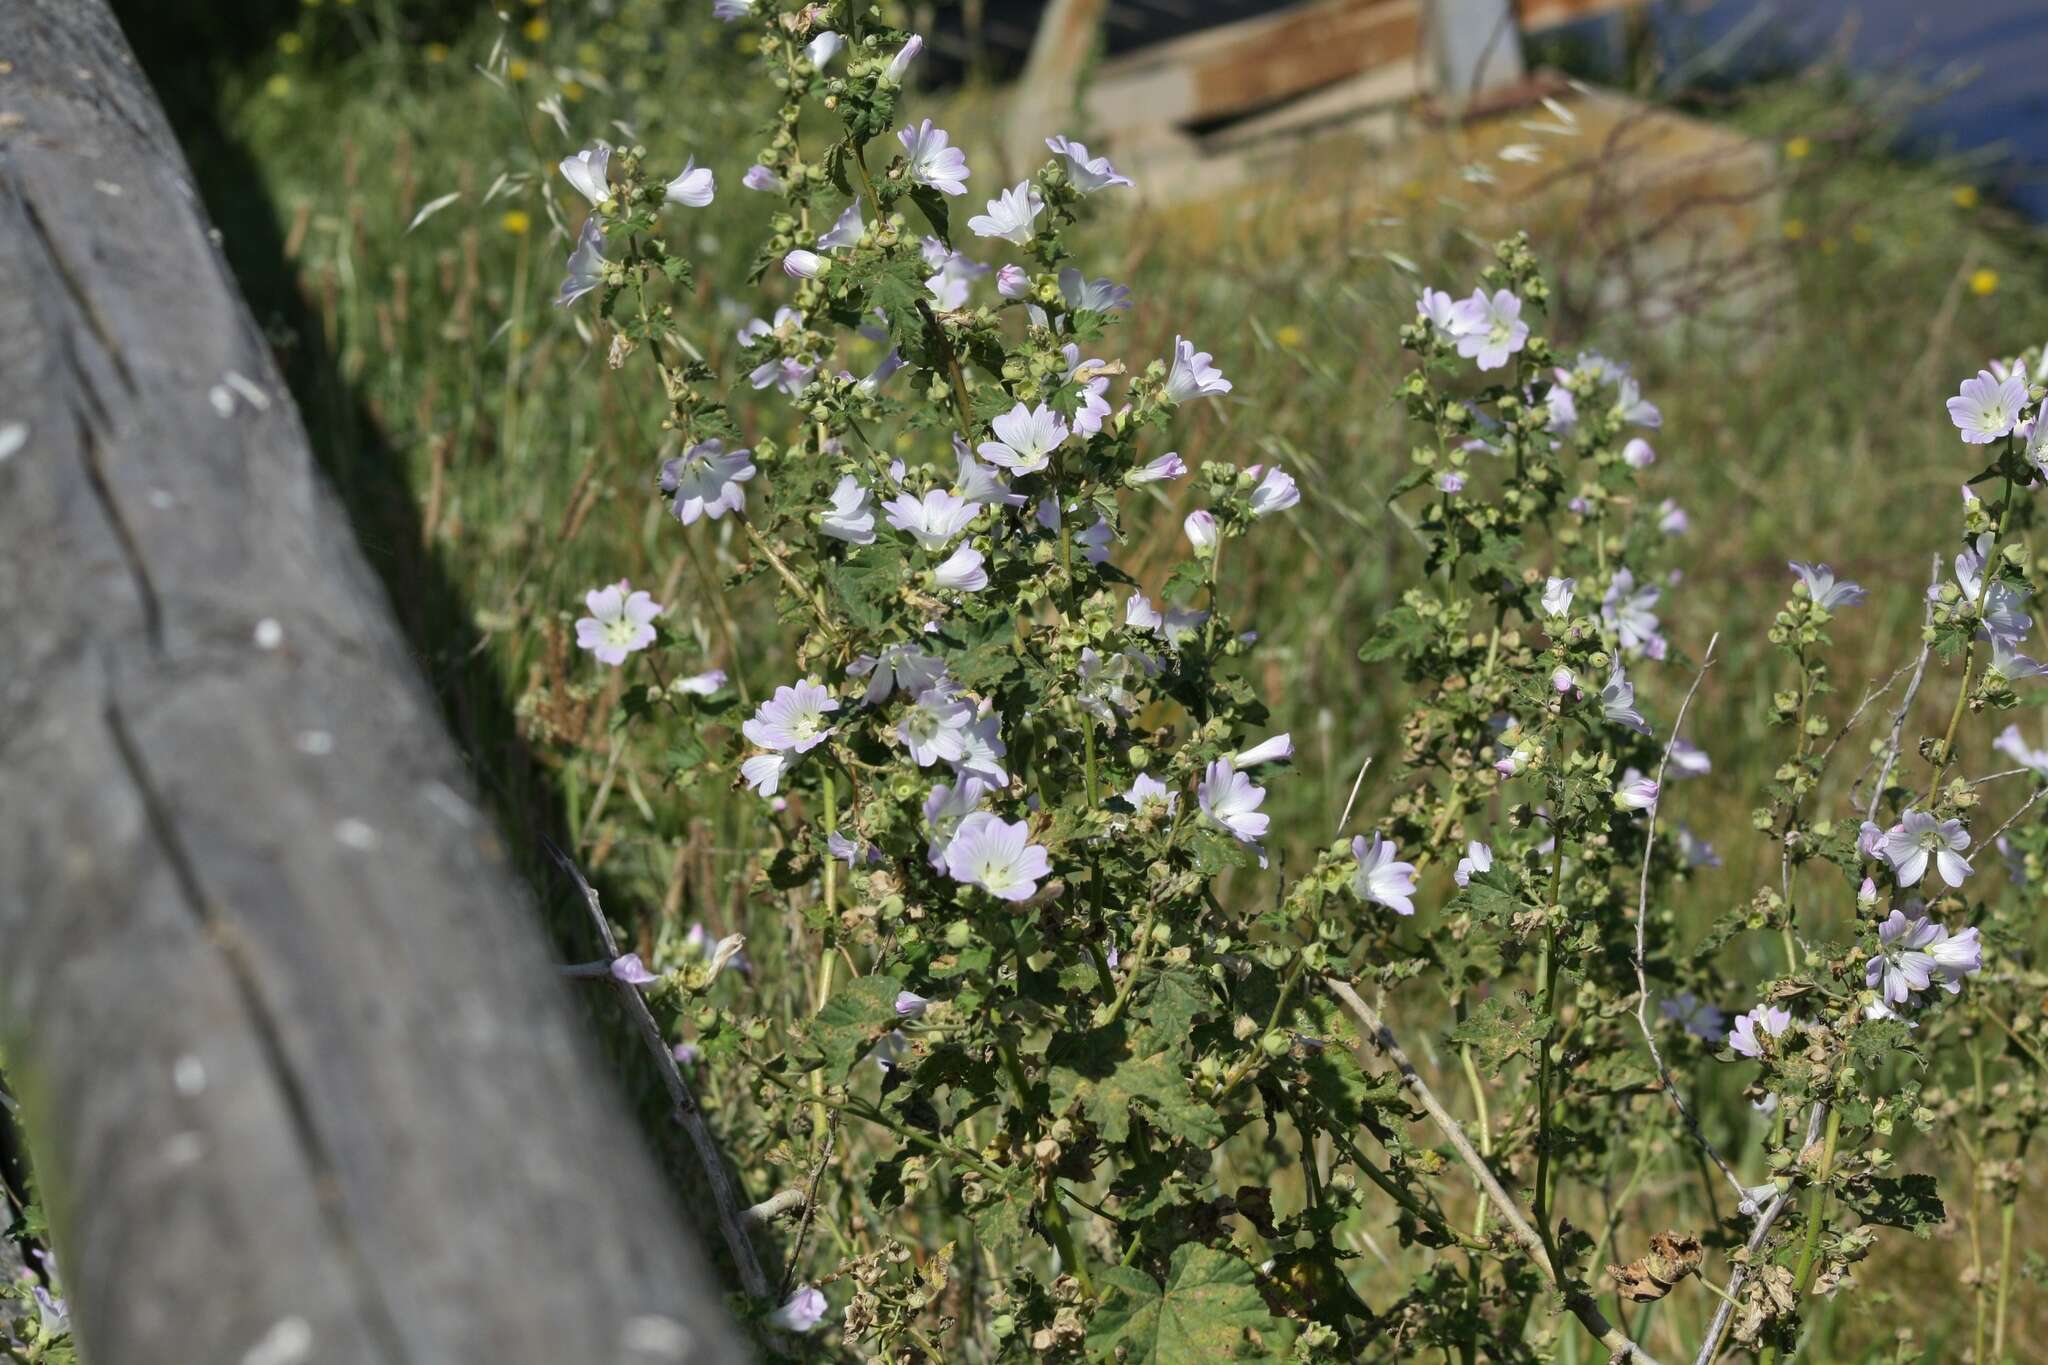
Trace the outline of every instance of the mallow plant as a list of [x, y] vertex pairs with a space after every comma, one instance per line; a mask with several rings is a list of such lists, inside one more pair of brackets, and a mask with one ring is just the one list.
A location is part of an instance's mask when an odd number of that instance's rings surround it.
[[[883, 1360], [1619, 1360], [1790, 1353], [1889, 1228], [1926, 1233], [1946, 1215], [1927, 1164], [1960, 1150], [1974, 1197], [2006, 1209], [2004, 1253], [1972, 1225], [1978, 1333], [2004, 1340], [2012, 1265], [2010, 1197], [2036, 1121], [2040, 978], [2019, 919], [2048, 860], [2048, 835], [2021, 817], [2048, 780], [2048, 752], [2007, 728], [2002, 773], [1980, 734], [2042, 668], [2026, 657], [2040, 356], [1988, 370], [1951, 405], [1964, 439], [1990, 458], [1966, 490], [1959, 543], [1927, 592], [1925, 648], [1848, 707], [1830, 685], [1828, 626], [1865, 596], [1823, 564], [1792, 563], [1757, 692], [1785, 754], [1751, 821], [1775, 875], [1761, 888], [1710, 890], [1720, 856], [1674, 817], [1715, 768], [1681, 727], [1717, 645], [1681, 615], [1687, 513], [1654, 490], [1662, 415], [1624, 363], [1544, 338], [1545, 284], [1525, 239], [1511, 237], [1458, 296], [1430, 288], [1399, 327], [1412, 365], [1388, 379], [1415, 442], [1389, 501], [1415, 583], [1375, 621], [1354, 621], [1364, 686], [1407, 689], [1399, 732], [1320, 833], [1272, 827], [1266, 796], [1293, 771], [1291, 732], [1253, 684], [1259, 637], [1231, 563], [1305, 496], [1286, 468], [1182, 460], [1175, 438], [1202, 405], [1235, 400], [1222, 339], [1177, 336], [1163, 354], [1120, 355], [1118, 326], [1138, 300], [1075, 254], [1070, 232], [1092, 199], [1142, 192], [1106, 158], [1052, 129], [1042, 166], [998, 185], [904, 91], [922, 44], [862, 0], [805, 6], [719, 0], [718, 16], [745, 27], [781, 103], [753, 163], [737, 174], [707, 148], [590, 144], [560, 164], [586, 209], [559, 292], [659, 417], [645, 478], [684, 538], [727, 536], [739, 563], [724, 592], [773, 597], [782, 635], [739, 650], [787, 661], [777, 678], [728, 678], [644, 585], [593, 585], [575, 627], [589, 668], [629, 671], [627, 719], [666, 747], [681, 791], [722, 782], [757, 809], [765, 862], [755, 914], [801, 943], [802, 1009], [764, 1014], [741, 943], [665, 937], [609, 974], [646, 995], [687, 1072], [717, 1086], [737, 1169], [797, 1193], [781, 1285], [735, 1302], [771, 1350]], [[732, 183], [775, 201], [734, 366], [704, 364], [709, 329], [671, 240], [728, 204]], [[1172, 538], [1171, 570], [1133, 577], [1131, 548]], [[1675, 912], [1681, 896], [1731, 907], [1705, 935]], [[1915, 740], [1916, 700], [1942, 696], [1944, 725]]]

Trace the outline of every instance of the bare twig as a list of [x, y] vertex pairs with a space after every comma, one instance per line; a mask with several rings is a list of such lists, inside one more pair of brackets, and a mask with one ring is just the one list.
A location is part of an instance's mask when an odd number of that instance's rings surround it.
[[766, 1226], [786, 1213], [807, 1205], [807, 1196], [802, 1189], [790, 1188], [781, 1191], [768, 1199], [743, 1210], [741, 1217], [743, 1223], [750, 1227]]
[[[722, 1233], [746, 1294], [759, 1301], [768, 1302], [771, 1287], [742, 1221], [743, 1204], [717, 1144], [659, 1026], [637, 986], [621, 981], [616, 983], [620, 998], [655, 1059], [674, 1107], [674, 1116], [690, 1137], [713, 1194]], [[542, 840], [548, 852], [579, 889], [610, 960], [619, 955], [616, 939], [601, 907], [599, 896], [570, 856], [550, 840]]]
[[1373, 761], [1373, 756], [1368, 756], [1361, 765], [1338, 823], [1336, 832], [1339, 836], [1348, 822], [1364, 779]]
[[1887, 694], [1905, 674], [1914, 668], [1914, 662], [1909, 661], [1898, 668], [1882, 683], [1872, 683], [1850, 715], [1838, 729], [1818, 758], [1816, 765], [1817, 770], [1825, 771], [1832, 754], [1845, 737], [1853, 731], [1871, 705], [1879, 698]]
[[1634, 963], [1639, 989], [1636, 1018], [1663, 1087], [1694, 1140], [1721, 1172], [1741, 1200], [1748, 1195], [1739, 1177], [1705, 1137], [1661, 1054], [1648, 1015], [1650, 995], [1646, 974], [1649, 875], [1662, 799], [1664, 777], [1671, 753], [1679, 737], [1687, 711], [1712, 664], [1718, 640], [1718, 631], [1711, 639], [1695, 677], [1680, 706], [1658, 766], [1655, 779], [1659, 795], [1651, 804], [1640, 875]]
[[1369, 1036], [1398, 1069], [1407, 1088], [1451, 1144], [1461, 1161], [1471, 1170], [1484, 1196], [1495, 1206], [1514, 1240], [1551, 1283], [1563, 1292], [1571, 1312], [1591, 1334], [1610, 1350], [1614, 1365], [1635, 1361], [1643, 1365], [1657, 1365], [1656, 1359], [1607, 1320], [1590, 1294], [1577, 1284], [1564, 1282], [1550, 1258], [1543, 1241], [1472, 1145], [1458, 1120], [1441, 1104], [1379, 1014], [1348, 983], [1333, 977], [1324, 979], [1328, 989], [1360, 1020]]
[[[1898, 758], [1903, 728], [1924, 677], [1926, 666], [1931, 650], [1931, 642], [1923, 642], [1911, 679], [1897, 709], [1893, 715], [1893, 721], [1884, 756], [1872, 789], [1864, 819], [1866, 823], [1874, 822], [1878, 806], [1892, 769]], [[1937, 553], [1932, 558], [1930, 588], [1938, 587], [1941, 577], [1941, 556]], [[1933, 600], [1931, 595], [1923, 612], [1924, 627], [1932, 621]]]
[[[1721, 1336], [1736, 1305], [1736, 1297], [1748, 1275], [1749, 1265], [1737, 1264], [1732, 1269], [1726, 1295], [1720, 1300], [1704, 1341], [1693, 1365], [1710, 1365], [1718, 1351]], [[1779, 1193], [1761, 1212], [1746, 1244], [1747, 1254], [1753, 1259], [1790, 1198], [1793, 1191], [1787, 1189]], [[1816, 1102], [1812, 1107], [1803, 1150], [1818, 1140], [1827, 1110], [1826, 1103]]]
[[1973, 855], [1988, 847], [1994, 846], [1997, 840], [2048, 791], [2048, 787], [2037, 786], [2025, 801], [1990, 835], [1979, 841], [1971, 851]]
[[818, 1207], [817, 1194], [824, 1173], [834, 1154], [840, 1113], [833, 1111], [825, 1137], [809, 1181], [807, 1193], [802, 1196], [803, 1213], [789, 1256], [779, 1294], [786, 1298], [791, 1291], [801, 1262], [802, 1250]]

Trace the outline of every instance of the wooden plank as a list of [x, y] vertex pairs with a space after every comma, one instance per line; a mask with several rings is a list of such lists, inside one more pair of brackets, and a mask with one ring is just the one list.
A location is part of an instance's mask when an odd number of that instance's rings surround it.
[[1250, 20], [1206, 30], [1104, 63], [1083, 95], [1091, 122], [1106, 133], [1164, 124], [1197, 125], [1262, 109], [1387, 64], [1413, 61], [1419, 50], [1422, 26], [1416, 0], [1320, 0]]
[[513, 875], [372, 576], [315, 464], [288, 393], [215, 245], [180, 153], [103, 0], [0, 0], [0, 298], [0, 788], [0, 1037], [30, 1131], [83, 1346], [95, 1365], [134, 1363], [720, 1362], [746, 1359], [685, 1221], [589, 1046], [547, 952], [531, 896]]
[[1524, 32], [1533, 32], [1604, 15], [1628, 13], [1645, 8], [1650, 0], [1516, 0], [1515, 8]]

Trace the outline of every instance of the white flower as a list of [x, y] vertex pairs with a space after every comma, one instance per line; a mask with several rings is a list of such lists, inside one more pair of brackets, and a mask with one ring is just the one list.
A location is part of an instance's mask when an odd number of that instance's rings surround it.
[[1654, 584], [1638, 588], [1632, 571], [1625, 567], [1617, 570], [1602, 603], [1603, 621], [1616, 631], [1624, 650], [1651, 650], [1661, 639], [1659, 620], [1652, 610], [1659, 602], [1662, 589]]
[[1037, 893], [1037, 881], [1050, 873], [1047, 850], [1031, 842], [1027, 822], [1006, 823], [991, 812], [977, 811], [963, 818], [945, 849], [947, 872], [956, 881], [975, 886], [1005, 901], [1022, 901]]
[[[935, 265], [935, 273], [924, 281], [939, 311], [954, 311], [965, 307], [971, 295], [973, 283], [990, 272], [991, 267], [975, 261], [963, 253], [945, 250], [940, 243], [941, 251], [936, 255], [927, 249], [927, 262]], [[928, 248], [937, 239], [927, 239]]]
[[2028, 744], [2016, 724], [2009, 724], [1993, 744], [1996, 749], [2039, 776], [2048, 777], [2048, 749], [2036, 748]]
[[612, 148], [602, 143], [594, 144], [561, 161], [558, 167], [570, 184], [594, 206], [602, 204], [610, 195], [608, 180], [608, 163]]
[[922, 1016], [932, 1003], [930, 999], [907, 990], [899, 991], [894, 1004], [895, 1011], [899, 1018], [914, 1018]]
[[1155, 482], [1176, 480], [1186, 475], [1188, 471], [1186, 463], [1177, 453], [1169, 452], [1131, 471], [1124, 479], [1127, 484], [1134, 486]]
[[1087, 562], [1100, 564], [1107, 560], [1110, 546], [1114, 540], [1114, 530], [1106, 521], [1099, 517], [1094, 525], [1073, 535], [1075, 544], [1082, 547], [1083, 557]]
[[693, 158], [687, 158], [683, 171], [665, 186], [665, 201], [692, 207], [704, 207], [712, 204], [715, 194], [715, 178], [712, 169], [695, 167]]
[[1673, 738], [1668, 754], [1668, 767], [1672, 772], [1675, 780], [1706, 775], [1712, 771], [1712, 760], [1704, 750], [1688, 741], [1678, 738]]
[[1398, 861], [1398, 850], [1395, 844], [1375, 832], [1369, 841], [1363, 836], [1353, 837], [1352, 850], [1358, 865], [1352, 880], [1353, 889], [1361, 899], [1378, 904], [1403, 916], [1413, 915], [1416, 868], [1412, 863]]
[[934, 685], [945, 676], [945, 662], [912, 643], [900, 642], [885, 646], [879, 656], [861, 655], [846, 667], [849, 676], [870, 679], [861, 704], [871, 706], [886, 701], [899, 686], [906, 694], [915, 695]]
[[867, 545], [875, 540], [873, 511], [868, 507], [870, 493], [853, 475], [845, 475], [835, 487], [830, 508], [820, 518], [820, 529], [828, 536], [857, 545]]
[[1902, 910], [1894, 909], [1880, 927], [1880, 951], [1866, 963], [1866, 986], [1880, 990], [1886, 1006], [1900, 1007], [1937, 981], [1951, 994], [1959, 992], [1964, 978], [1982, 969], [1982, 954], [1976, 927], [1966, 928], [1962, 934], [1951, 937], [1946, 928], [1923, 915], [1910, 920]]
[[977, 451], [983, 459], [1008, 469], [1019, 476], [1047, 469], [1052, 452], [1067, 440], [1070, 433], [1066, 419], [1047, 404], [1040, 403], [1035, 410], [1019, 402], [1011, 411], [995, 418], [991, 424], [996, 440], [980, 443]]
[[825, 264], [821, 257], [811, 251], [799, 248], [790, 251], [784, 256], [782, 264], [786, 274], [793, 278], [814, 278], [822, 272]]
[[713, 669], [702, 673], [679, 678], [670, 685], [672, 691], [703, 697], [710, 697], [726, 685], [727, 675], [723, 669]]
[[1498, 290], [1489, 298], [1483, 290], [1476, 290], [1472, 296], [1455, 306], [1453, 331], [1460, 357], [1477, 358], [1479, 370], [1485, 371], [1505, 366], [1510, 355], [1521, 350], [1530, 332], [1528, 324], [1520, 320], [1522, 301], [1510, 291]]
[[767, 753], [748, 757], [742, 764], [742, 775], [748, 785], [762, 798], [775, 796], [788, 763], [787, 757], [780, 753]]
[[1275, 466], [1267, 470], [1250, 495], [1250, 514], [1256, 518], [1292, 508], [1301, 501], [1296, 481], [1279, 467]]
[[1947, 409], [1964, 442], [1971, 444], [1986, 444], [2012, 433], [2028, 401], [2027, 386], [2023, 376], [2011, 375], [2001, 380], [1988, 370], [1982, 370], [1976, 377], [1963, 382], [1958, 396], [1947, 399]]
[[1604, 716], [1607, 720], [1644, 735], [1651, 734], [1649, 726], [1634, 704], [1634, 688], [1626, 678], [1622, 665], [1617, 661], [1613, 666], [1609, 677], [1601, 692], [1600, 701]]
[[1654, 449], [1647, 441], [1638, 437], [1629, 439], [1622, 450], [1622, 459], [1629, 467], [1641, 470], [1648, 467], [1655, 462], [1656, 456]]
[[1629, 811], [1649, 809], [1655, 805], [1659, 794], [1659, 785], [1636, 769], [1628, 768], [1617, 785], [1613, 797], [1614, 803], [1618, 809]]
[[1006, 263], [997, 271], [997, 293], [1005, 299], [1016, 299], [1028, 297], [1032, 291], [1032, 280], [1028, 272], [1013, 263]]
[[665, 462], [660, 475], [660, 488], [672, 498], [672, 512], [683, 525], [692, 524], [702, 516], [717, 520], [729, 512], [738, 513], [744, 508], [745, 494], [740, 486], [757, 472], [749, 457], [752, 451], [744, 448], [727, 452], [720, 438], [712, 438], [688, 448], [683, 455]]
[[1805, 589], [1810, 600], [1824, 610], [1833, 611], [1840, 607], [1860, 603], [1866, 595], [1865, 589], [1853, 582], [1837, 581], [1827, 564], [1812, 565], [1794, 560], [1789, 565]]
[[1025, 505], [1028, 500], [1021, 494], [1011, 492], [1000, 474], [991, 468], [978, 462], [963, 440], [955, 434], [953, 444], [958, 470], [953, 490], [962, 499], [975, 504], [999, 504], [1016, 507]]
[[1542, 596], [1541, 605], [1546, 615], [1553, 617], [1563, 617], [1569, 612], [1576, 588], [1576, 578], [1548, 577]]
[[1480, 841], [1468, 841], [1466, 854], [1458, 863], [1454, 872], [1454, 881], [1461, 887], [1469, 885], [1472, 876], [1490, 871], [1493, 864], [1493, 855], [1490, 846]]
[[1762, 1056], [1764, 1049], [1764, 1037], [1780, 1037], [1795, 1024], [1789, 1010], [1778, 1007], [1759, 1006], [1751, 1011], [1737, 1016], [1727, 1039], [1728, 1045], [1737, 1053], [1754, 1059]]
[[805, 1284], [797, 1289], [787, 1301], [767, 1316], [765, 1320], [770, 1327], [801, 1334], [811, 1332], [824, 1317], [828, 1309], [827, 1300], [820, 1290]]
[[898, 723], [897, 733], [919, 767], [927, 767], [941, 761], [952, 763], [961, 759], [966, 751], [966, 731], [977, 715], [974, 701], [962, 695], [950, 683], [942, 682], [920, 694]]
[[906, 492], [882, 504], [889, 525], [913, 536], [924, 549], [934, 551], [944, 549], [972, 522], [980, 507], [943, 489], [933, 489], [924, 494], [921, 499]]
[[906, 173], [914, 183], [931, 187], [949, 196], [965, 195], [965, 182], [972, 175], [963, 151], [949, 144], [949, 135], [945, 130], [935, 127], [930, 119], [923, 119], [916, 129], [905, 127], [896, 134], [904, 149], [907, 161]]
[[1065, 158], [1068, 163], [1069, 177], [1076, 189], [1085, 194], [1113, 186], [1131, 187], [1134, 183], [1130, 179], [1117, 173], [1107, 158], [1101, 156], [1090, 158], [1086, 146], [1060, 135], [1047, 138], [1045, 143], [1055, 155]]
[[1266, 834], [1270, 817], [1257, 811], [1265, 798], [1265, 790], [1255, 785], [1226, 758], [1219, 758], [1209, 764], [1204, 778], [1197, 786], [1198, 800], [1203, 813], [1242, 842], [1254, 844]]
[[746, 738], [763, 749], [778, 752], [807, 752], [828, 738], [837, 728], [826, 724], [826, 715], [839, 709], [839, 703], [822, 684], [804, 679], [793, 686], [779, 686], [771, 698], [760, 704], [754, 716], [743, 723], [742, 728]]
[[968, 226], [978, 236], [1000, 238], [1019, 245], [1027, 244], [1033, 236], [1035, 220], [1043, 208], [1043, 203], [1030, 181], [1023, 181], [987, 202], [987, 213], [970, 218]]
[[1213, 514], [1205, 509], [1197, 509], [1184, 519], [1184, 529], [1197, 555], [1204, 556], [1212, 551], [1218, 540], [1218, 528]]
[[554, 302], [559, 307], [567, 307], [603, 283], [606, 262], [603, 256], [604, 237], [595, 215], [585, 220], [576, 245], [568, 259], [567, 272]]
[[1691, 992], [1683, 992], [1677, 996], [1660, 1001], [1660, 1010], [1666, 1017], [1680, 1024], [1687, 1032], [1710, 1042], [1720, 1039], [1728, 1025], [1724, 1012], [1710, 1003], [1702, 1000]]
[[928, 861], [935, 871], [945, 872], [945, 847], [964, 818], [976, 810], [992, 788], [979, 778], [969, 776], [961, 779], [956, 785], [936, 784], [926, 798], [923, 809], [928, 835]]
[[980, 552], [963, 544], [946, 560], [933, 570], [934, 580], [940, 587], [967, 592], [979, 592], [988, 586], [989, 578], [984, 566], [985, 558]]
[[1617, 382], [1617, 398], [1613, 408], [1614, 416], [1621, 421], [1653, 429], [1661, 427], [1661, 413], [1657, 406], [1641, 397], [1639, 385], [1633, 377], [1623, 374]]
[[1068, 342], [1061, 349], [1067, 365], [1066, 380], [1079, 386], [1081, 403], [1073, 422], [1073, 430], [1087, 437], [1097, 434], [1112, 410], [1106, 396], [1110, 380], [1108, 374], [1102, 372], [1105, 363], [1098, 359], [1083, 358], [1077, 345]]
[[964, 736], [964, 754], [955, 766], [958, 773], [978, 777], [995, 789], [1006, 787], [1010, 778], [1001, 761], [1008, 749], [1000, 735], [1000, 717], [992, 712], [982, 715], [969, 725]]
[[1290, 760], [1294, 752], [1290, 733], [1283, 732], [1235, 755], [1232, 760], [1233, 766], [1240, 769], [1246, 769], [1270, 762]]
[[1142, 773], [1137, 775], [1131, 787], [1121, 797], [1138, 814], [1158, 812], [1170, 815], [1176, 808], [1178, 794], [1154, 777]]
[[[1984, 580], [1985, 564], [1992, 550], [1993, 536], [1988, 532], [1979, 536], [1974, 546], [1968, 546], [1954, 558], [1955, 577], [1961, 601], [1974, 607], [1982, 599], [1981, 625], [1984, 633], [1994, 641], [2014, 646], [2032, 629], [2032, 617], [2020, 609], [2026, 600], [2026, 591], [1994, 579], [1987, 586]], [[1927, 589], [1930, 600], [1940, 601], [1941, 590], [1938, 585]]]
[[641, 650], [654, 642], [657, 634], [651, 622], [665, 609], [653, 601], [648, 591], [633, 591], [628, 580], [589, 591], [585, 600], [591, 615], [576, 621], [578, 647], [591, 651], [600, 662], [615, 666], [622, 665], [628, 654]]
[[1962, 854], [1970, 845], [1969, 836], [1959, 820], [1938, 821], [1928, 812], [1908, 810], [1899, 824], [1885, 833], [1881, 846], [1882, 856], [1893, 866], [1899, 886], [1913, 886], [1921, 881], [1931, 858], [1940, 877], [1951, 888], [1960, 887], [1973, 870]]
[[883, 74], [883, 80], [892, 83], [900, 83], [909, 66], [923, 50], [924, 42], [920, 35], [913, 34], [891, 60]]
[[1448, 335], [1453, 335], [1457, 324], [1456, 302], [1447, 292], [1425, 287], [1418, 301], [1417, 314], [1418, 320], [1429, 324], [1439, 332]]
[[860, 203], [856, 201], [845, 209], [835, 221], [833, 228], [818, 239], [817, 245], [822, 251], [857, 246], [865, 230]]
[[1211, 353], [1196, 351], [1191, 343], [1176, 335], [1165, 392], [1167, 399], [1175, 403], [1183, 403], [1198, 397], [1216, 396], [1230, 392], [1233, 386], [1211, 362]]
[[845, 44], [844, 38], [835, 31], [827, 30], [816, 36], [805, 48], [805, 55], [814, 67], [822, 69], [842, 50]]
[[1065, 267], [1058, 273], [1058, 283], [1063, 300], [1070, 310], [1112, 311], [1127, 310], [1131, 307], [1131, 296], [1128, 288], [1106, 278], [1087, 280], [1077, 268]]
[[1141, 594], [1135, 593], [1126, 602], [1125, 624], [1134, 629], [1156, 632], [1164, 625], [1164, 619], [1148, 598]]

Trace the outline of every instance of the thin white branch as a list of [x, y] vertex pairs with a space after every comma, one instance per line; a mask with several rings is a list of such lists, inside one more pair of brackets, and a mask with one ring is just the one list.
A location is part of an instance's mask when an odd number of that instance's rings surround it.
[[1565, 1283], [1551, 1262], [1543, 1241], [1473, 1146], [1459, 1122], [1437, 1098], [1379, 1014], [1348, 983], [1333, 977], [1324, 979], [1327, 987], [1361, 1021], [1367, 1035], [1396, 1066], [1406, 1086], [1472, 1173], [1486, 1199], [1496, 1207], [1515, 1242], [1553, 1285], [1562, 1292], [1572, 1313], [1591, 1334], [1610, 1350], [1610, 1365], [1624, 1365], [1631, 1360], [1644, 1365], [1659, 1365], [1652, 1356], [1606, 1319], [1591, 1295], [1577, 1283]]
[[[623, 981], [615, 981], [620, 998], [657, 1063], [674, 1108], [674, 1117], [687, 1131], [712, 1190], [720, 1227], [746, 1293], [756, 1301], [768, 1302], [772, 1290], [745, 1227], [736, 1184], [671, 1049], [638, 987]], [[599, 896], [570, 856], [550, 840], [543, 840], [548, 852], [576, 885], [588, 909], [609, 961], [619, 957], [618, 944], [601, 907]]]
[[[1748, 1274], [1749, 1265], [1737, 1264], [1732, 1269], [1726, 1296], [1720, 1300], [1704, 1341], [1693, 1365], [1711, 1365], [1718, 1351], [1721, 1336], [1734, 1309], [1736, 1297]], [[1765, 1239], [1790, 1199], [1792, 1191], [1788, 1189], [1780, 1192], [1761, 1212], [1745, 1245], [1752, 1263]], [[1812, 1108], [1803, 1150], [1818, 1140], [1827, 1110], [1826, 1104], [1817, 1101]]]
[[1640, 871], [1634, 962], [1639, 990], [1635, 1015], [1664, 1090], [1678, 1112], [1692, 1138], [1719, 1169], [1740, 1200], [1747, 1196], [1740, 1178], [1705, 1137], [1659, 1049], [1649, 1017], [1650, 993], [1646, 974], [1649, 877], [1663, 795], [1663, 781], [1672, 751], [1679, 738], [1686, 714], [1712, 663], [1718, 642], [1718, 631], [1710, 640], [1695, 677], [1680, 706], [1656, 772], [1658, 795], [1649, 808], [1649, 820]]
[[[1866, 823], [1874, 822], [1878, 806], [1892, 769], [1898, 758], [1904, 725], [1922, 682], [1931, 650], [1931, 642], [1923, 642], [1911, 679], [1895, 713], [1883, 760], [1872, 788], [1864, 819]], [[1936, 553], [1932, 558], [1930, 589], [1938, 587], [1941, 580], [1941, 557]], [[1931, 595], [1923, 612], [1923, 632], [1932, 622], [1933, 599]]]

